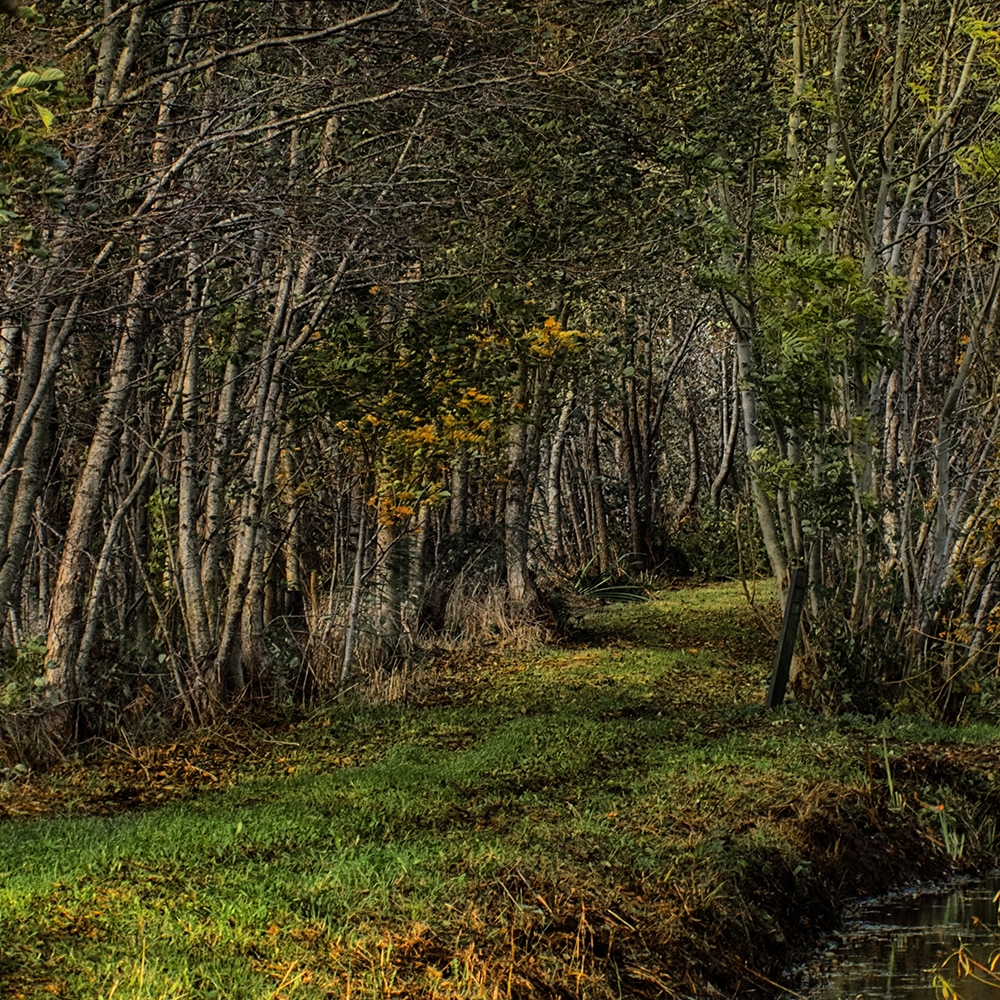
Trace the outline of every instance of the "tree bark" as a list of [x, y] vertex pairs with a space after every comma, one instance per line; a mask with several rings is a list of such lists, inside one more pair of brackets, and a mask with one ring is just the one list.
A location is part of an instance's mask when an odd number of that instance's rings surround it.
[[549, 458], [546, 482], [546, 501], [547, 531], [551, 557], [556, 564], [560, 565], [565, 562], [565, 551], [562, 535], [562, 478], [563, 456], [571, 418], [575, 408], [574, 394], [571, 389], [562, 407], [556, 427], [553, 432], [549, 450]]
[[593, 518], [593, 531], [595, 536], [592, 540], [595, 550], [590, 558], [596, 558], [599, 570], [603, 574], [610, 570], [613, 562], [607, 516], [604, 502], [603, 481], [601, 470], [599, 431], [600, 411], [596, 400], [592, 399], [588, 411], [588, 424], [584, 468], [587, 474], [590, 502]]
[[46, 653], [45, 698], [50, 707], [48, 730], [57, 742], [72, 739], [75, 730], [77, 701], [81, 692], [81, 678], [75, 671], [85, 617], [85, 598], [89, 589], [93, 532], [104, 496], [106, 478], [114, 455], [121, 422], [133, 392], [133, 384], [143, 345], [146, 320], [144, 304], [149, 295], [151, 276], [150, 268], [143, 264], [136, 271], [118, 343], [109, 387], [76, 489], [53, 593]]
[[529, 563], [531, 505], [535, 484], [534, 480], [538, 454], [537, 427], [534, 423], [541, 403], [542, 389], [540, 373], [530, 370], [523, 359], [519, 363], [517, 390], [515, 396], [515, 416], [508, 434], [506, 495], [504, 521], [508, 595], [512, 604], [520, 613], [530, 615], [537, 610], [539, 598]]
[[178, 489], [178, 559], [188, 632], [188, 641], [197, 664], [203, 663], [212, 653], [212, 638], [202, 574], [201, 539], [199, 529], [200, 494], [199, 475], [202, 459], [199, 449], [200, 403], [199, 369], [200, 353], [198, 318], [201, 294], [196, 272], [200, 262], [189, 247], [187, 311], [183, 326], [181, 389], [182, 404], [181, 449]]

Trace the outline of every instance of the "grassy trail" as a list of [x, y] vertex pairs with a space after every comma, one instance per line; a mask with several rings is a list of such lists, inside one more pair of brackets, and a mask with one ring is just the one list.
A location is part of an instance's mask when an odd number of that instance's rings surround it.
[[171, 998], [620, 998], [698, 995], [767, 995], [784, 962], [815, 939], [847, 898], [995, 858], [999, 728], [948, 729], [917, 721], [818, 718], [793, 707], [767, 714], [761, 706], [773, 644], [736, 586], [722, 585], [664, 593], [647, 604], [604, 609], [589, 616], [587, 646], [453, 658], [431, 666], [404, 706], [340, 706], [283, 728], [192, 735], [170, 746], [115, 749], [90, 762], [64, 765], [45, 776], [8, 774], [0, 791], [0, 913], [0, 997], [147, 1000]]

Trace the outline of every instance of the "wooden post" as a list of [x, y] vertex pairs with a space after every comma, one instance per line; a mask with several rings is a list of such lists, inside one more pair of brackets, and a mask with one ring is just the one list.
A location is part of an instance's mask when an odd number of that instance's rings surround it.
[[783, 702], [786, 689], [805, 596], [808, 574], [807, 567], [798, 567], [791, 571], [785, 612], [770, 683], [765, 704], [768, 709], [780, 706]]

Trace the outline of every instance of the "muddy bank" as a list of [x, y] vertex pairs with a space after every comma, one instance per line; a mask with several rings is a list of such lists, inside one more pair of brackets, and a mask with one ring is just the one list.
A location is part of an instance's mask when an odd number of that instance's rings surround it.
[[778, 806], [771, 816], [786, 845], [761, 849], [757, 857], [749, 856], [746, 874], [732, 882], [730, 897], [716, 901], [703, 917], [704, 941], [697, 957], [703, 972], [702, 987], [726, 996], [776, 992], [759, 977], [798, 991], [803, 985], [801, 962], [829, 936], [852, 901], [885, 895], [917, 883], [939, 886], [959, 876], [993, 871], [1000, 859], [1000, 843], [997, 839], [1000, 798], [996, 778], [999, 759], [997, 746], [942, 745], [895, 746], [892, 759], [893, 793], [889, 788], [883, 763], [873, 764], [871, 785], [861, 791], [820, 784], [808, 795]]

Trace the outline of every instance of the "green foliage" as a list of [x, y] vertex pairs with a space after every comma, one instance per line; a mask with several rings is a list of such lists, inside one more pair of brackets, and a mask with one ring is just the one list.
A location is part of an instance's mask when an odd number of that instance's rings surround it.
[[847, 390], [845, 372], [869, 382], [880, 365], [895, 356], [895, 346], [882, 330], [883, 311], [878, 292], [864, 276], [860, 262], [851, 256], [822, 249], [823, 237], [839, 223], [836, 215], [816, 189], [817, 178], [807, 178], [794, 185], [780, 204], [775, 218], [761, 222], [761, 233], [771, 244], [746, 278], [754, 293], [758, 333], [753, 342], [761, 397], [775, 421], [788, 428], [815, 429], [819, 407], [836, 405]]
[[673, 540], [683, 553], [694, 573], [706, 580], [739, 580], [741, 573], [751, 580], [768, 575], [767, 562], [756, 525], [754, 511], [744, 503], [731, 507], [712, 508], [704, 505], [678, 529]]
[[[764, 304], [761, 326], [764, 341], [758, 341], [760, 373], [755, 380], [771, 413], [786, 426], [810, 431], [816, 426], [817, 408], [837, 402], [846, 364], [870, 380], [876, 363], [889, 355], [893, 346], [879, 338], [877, 323], [865, 322], [874, 318], [857, 308], [873, 303], [873, 293], [865, 292], [856, 297], [863, 301], [836, 303], [836, 284], [845, 264], [851, 271], [857, 266], [851, 261], [824, 259], [827, 285], [811, 265], [819, 262], [815, 256], [810, 259], [777, 256], [770, 262], [766, 276], [758, 272], [759, 285], [773, 294]], [[797, 282], [780, 280], [791, 272], [799, 279], [809, 272], [809, 291], [794, 287]]]
[[202, 363], [209, 372], [221, 374], [229, 361], [245, 363], [254, 351], [258, 350], [265, 336], [264, 326], [267, 321], [257, 312], [253, 311], [244, 300], [238, 299], [215, 312], [207, 324], [204, 332], [206, 351]]
[[[826, 428], [808, 435], [804, 432], [801, 439], [805, 444], [806, 460], [780, 457], [774, 447], [762, 446], [751, 456], [758, 466], [757, 478], [773, 498], [781, 490], [789, 490], [794, 496], [800, 515], [799, 520], [804, 538], [811, 541], [826, 535], [843, 534], [852, 530], [852, 519], [855, 513], [855, 471], [853, 467], [852, 449], [856, 442], [836, 428]], [[873, 496], [868, 492], [859, 498], [866, 517], [877, 515], [878, 506]]]
[[54, 67], [27, 68], [19, 63], [6, 68], [0, 78], [0, 238], [10, 242], [14, 250], [44, 254], [40, 235], [30, 219], [38, 208], [50, 213], [62, 212], [69, 182], [68, 165], [52, 143], [57, 117], [68, 105], [63, 71]]
[[31, 697], [38, 692], [44, 683], [45, 650], [46, 646], [45, 635], [24, 639], [14, 652], [13, 662], [0, 672], [0, 712], [13, 710], [25, 706]]
[[603, 573], [595, 572], [597, 557], [595, 556], [578, 573], [573, 585], [574, 591], [581, 597], [606, 603], [640, 603], [646, 601], [649, 596], [642, 586], [632, 578], [628, 571], [628, 559], [620, 556], [614, 566]]
[[178, 513], [177, 488], [171, 483], [162, 483], [151, 495], [147, 503], [149, 530], [149, 551], [147, 561], [147, 569], [152, 583], [164, 593], [168, 593], [175, 569], [173, 547]]
[[321, 416], [342, 434], [343, 449], [363, 456], [376, 473], [383, 515], [390, 518], [413, 514], [418, 503], [434, 505], [447, 499], [446, 475], [463, 458], [498, 460], [505, 427], [528, 416], [515, 397], [527, 371], [582, 367], [595, 334], [566, 329], [541, 310], [529, 287], [496, 286], [485, 299], [471, 297], [467, 281], [452, 287], [423, 289], [415, 303], [394, 302], [379, 286], [371, 287], [369, 303], [318, 330], [297, 364], [298, 389], [289, 410], [298, 421]]

